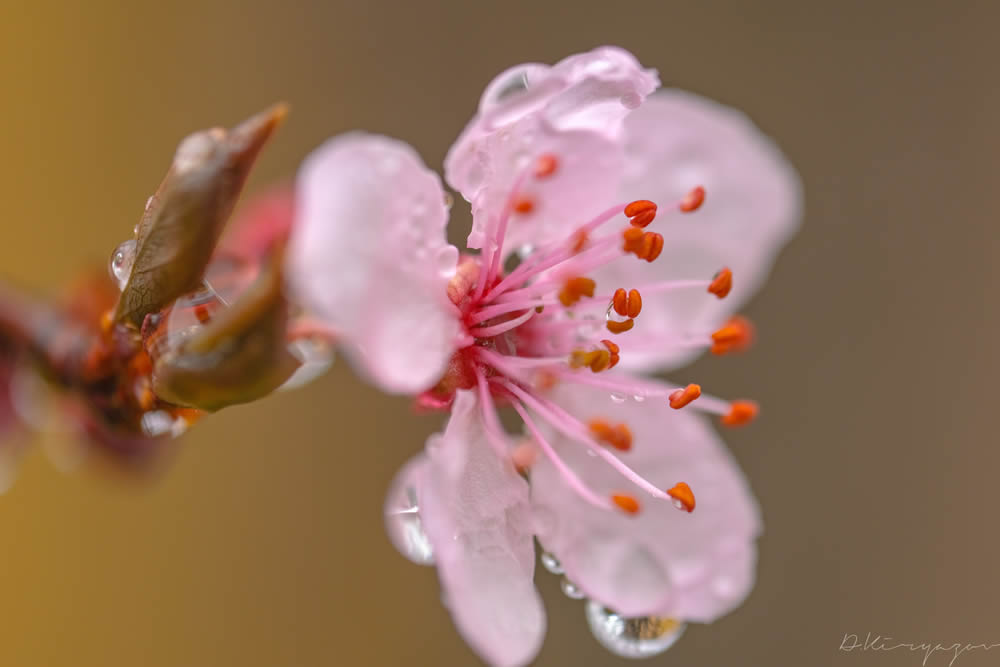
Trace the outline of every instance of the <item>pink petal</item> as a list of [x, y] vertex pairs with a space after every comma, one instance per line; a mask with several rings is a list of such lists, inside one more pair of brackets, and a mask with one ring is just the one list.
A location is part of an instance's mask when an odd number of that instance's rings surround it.
[[297, 182], [296, 218], [288, 252], [288, 279], [294, 295], [344, 338], [350, 360], [387, 392], [413, 393], [430, 387], [440, 377], [452, 353], [459, 328], [456, 311], [447, 299], [446, 286], [457, 265], [457, 249], [445, 242], [446, 208], [439, 178], [424, 166], [416, 152], [404, 143], [385, 137], [355, 133], [334, 138], [315, 151], [304, 163]]
[[482, 248], [513, 189], [540, 155], [552, 154], [560, 161], [556, 174], [542, 182], [529, 182], [523, 192], [536, 202], [536, 208], [529, 216], [517, 216], [511, 222], [504, 247], [507, 252], [529, 245], [536, 246], [564, 236], [612, 203], [622, 169], [622, 121], [659, 83], [654, 71], [643, 69], [631, 54], [615, 47], [603, 47], [590, 52], [572, 56], [552, 66], [529, 64], [511, 68], [497, 77], [485, 90], [477, 113], [450, 150], [445, 162], [446, 178], [472, 205], [474, 221], [468, 247]]
[[472, 392], [459, 391], [455, 400], [452, 415], [444, 433], [432, 437], [427, 444], [428, 461], [418, 482], [417, 494], [422, 522], [432, 545], [446, 602], [457, 626], [465, 639], [486, 661], [499, 666], [523, 665], [531, 661], [539, 649], [545, 632], [544, 610], [533, 583], [534, 551], [527, 483], [515, 472], [509, 461], [499, 459], [486, 437], [477, 402]]
[[[709, 333], [749, 299], [765, 279], [775, 256], [799, 226], [803, 205], [800, 178], [775, 145], [740, 112], [684, 91], [666, 90], [653, 95], [625, 121], [627, 170], [621, 200], [650, 199], [660, 204], [660, 214], [649, 229], [664, 236], [663, 254], [652, 264], [632, 259], [616, 262], [592, 276], [604, 287], [629, 287], [675, 279], [710, 279], [722, 267], [733, 270], [733, 290], [721, 301], [701, 289], [643, 295], [643, 312], [634, 329], [651, 341], [668, 334]], [[621, 365], [625, 368], [649, 370], [680, 365], [697, 355], [698, 350], [668, 345], [637, 345], [622, 337]], [[680, 214], [675, 204], [698, 184], [707, 189], [704, 204], [694, 213]]]
[[627, 424], [634, 435], [633, 451], [619, 455], [624, 462], [664, 491], [683, 481], [689, 484], [696, 497], [696, 509], [690, 514], [642, 492], [599, 459], [588, 455], [584, 445], [554, 435], [554, 445], [574, 471], [593, 489], [601, 494], [630, 493], [639, 500], [642, 509], [637, 516], [597, 509], [581, 501], [546, 459], [532, 468], [532, 499], [536, 512], [550, 518], [546, 532], [538, 537], [544, 548], [560, 560], [568, 578], [597, 601], [627, 616], [658, 614], [687, 621], [710, 622], [738, 606], [752, 588], [756, 538], [761, 529], [756, 503], [738, 467], [708, 422], [692, 410], [672, 410], [660, 401], [614, 403], [606, 391], [580, 386], [564, 386], [557, 389], [554, 398], [571, 413], [585, 420], [596, 417]]
[[265, 256], [274, 246], [288, 239], [293, 221], [295, 192], [290, 186], [278, 186], [251, 199], [227, 226], [225, 234], [221, 240], [218, 252], [233, 254], [245, 259], [259, 259]]

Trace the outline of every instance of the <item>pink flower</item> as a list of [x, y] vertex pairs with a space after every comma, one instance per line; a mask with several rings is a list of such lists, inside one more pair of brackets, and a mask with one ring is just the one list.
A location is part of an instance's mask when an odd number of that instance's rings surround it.
[[[300, 172], [288, 267], [290, 285], [297, 298], [338, 334], [347, 357], [363, 375], [388, 392], [414, 394], [420, 407], [451, 409], [449, 424], [399, 475], [387, 503], [391, 537], [411, 560], [437, 564], [446, 602], [464, 639], [492, 665], [522, 665], [534, 657], [544, 636], [544, 612], [533, 584], [535, 535], [552, 570], [564, 571], [572, 591], [591, 598], [590, 611], [607, 608], [627, 617], [656, 617], [709, 623], [739, 605], [752, 586], [759, 517], [747, 484], [704, 416], [713, 414], [736, 426], [755, 415], [755, 404], [703, 396], [698, 385], [678, 386], [629, 374], [669, 369], [707, 349], [722, 353], [743, 348], [753, 335], [746, 320], [729, 318], [763, 280], [773, 257], [799, 223], [799, 184], [779, 151], [743, 115], [687, 93], [668, 91], [652, 96], [658, 77], [623, 50], [605, 47], [549, 65], [525, 65], [504, 72], [487, 87], [477, 113], [446, 157], [446, 178], [473, 206], [473, 228], [467, 244], [481, 254], [461, 255], [444, 237], [449, 205], [439, 180], [408, 145], [385, 137], [355, 133], [334, 138], [310, 155]], [[498, 421], [497, 404], [512, 406], [527, 428], [524, 437], [511, 437]], [[600, 638], [619, 653], [651, 648], [622, 645], [606, 633]]]

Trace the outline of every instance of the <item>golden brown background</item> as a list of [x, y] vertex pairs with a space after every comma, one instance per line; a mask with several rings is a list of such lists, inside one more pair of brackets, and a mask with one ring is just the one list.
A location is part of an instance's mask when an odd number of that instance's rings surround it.
[[[519, 61], [548, 61], [607, 42], [630, 48], [666, 81], [741, 106], [778, 140], [802, 172], [807, 188], [807, 224], [781, 257], [768, 287], [748, 309], [761, 327], [762, 341], [747, 357], [706, 360], [678, 376], [760, 399], [767, 411], [756, 426], [727, 436], [760, 497], [766, 522], [757, 587], [744, 607], [715, 625], [695, 627], [654, 665], [920, 665], [919, 654], [837, 652], [845, 633], [881, 633], [903, 641], [1000, 642], [996, 486], [1000, 474], [997, 429], [997, 156], [1000, 150], [996, 3], [758, 1], [753, 3], [329, 2], [164, 2], [146, 6], [120, 2], [8, 3], [0, 17], [1, 274], [38, 290], [51, 290], [127, 237], [181, 137], [200, 127], [232, 123], [278, 98], [292, 102], [293, 114], [260, 163], [250, 190], [292, 174], [301, 157], [329, 135], [357, 126], [406, 138], [435, 166], [472, 112], [482, 88], [495, 73]], [[439, 602], [435, 572], [405, 563], [384, 539], [379, 513], [391, 473], [439, 426], [440, 418], [411, 416], [406, 401], [386, 399], [356, 381], [344, 363], [309, 388], [215, 415], [192, 432], [162, 476], [144, 485], [113, 479], [93, 470], [61, 475], [36, 447], [11, 491], [0, 499], [0, 665], [111, 666], [476, 665]], [[555, 576], [539, 573], [551, 624], [539, 665], [614, 665], [586, 630], [581, 603], [561, 597]], [[960, 667], [1000, 663], [1000, 648], [959, 657]]]

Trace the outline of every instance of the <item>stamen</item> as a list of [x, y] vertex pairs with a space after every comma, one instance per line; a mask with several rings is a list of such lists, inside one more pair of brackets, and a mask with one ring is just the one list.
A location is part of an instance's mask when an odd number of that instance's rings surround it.
[[703, 204], [705, 197], [705, 189], [701, 186], [697, 186], [687, 193], [684, 198], [680, 201], [679, 206], [680, 211], [686, 213], [694, 212]]
[[759, 412], [759, 407], [755, 402], [743, 400], [741, 401], [734, 401], [730, 404], [730, 408], [729, 412], [721, 417], [721, 423], [727, 426], [741, 426], [747, 424], [755, 419]]
[[620, 359], [619, 353], [620, 351], [620, 347], [612, 341], [605, 339], [600, 341], [607, 349], [609, 353], [610, 361], [608, 368], [612, 368], [619, 363]]
[[624, 214], [630, 219], [630, 223], [633, 227], [640, 228], [644, 228], [650, 224], [655, 218], [657, 211], [657, 206], [654, 202], [646, 200], [636, 200], [627, 205], [624, 210]]
[[668, 398], [670, 407], [674, 409], [680, 409], [686, 406], [701, 396], [701, 387], [696, 384], [690, 384], [683, 389], [679, 389], [671, 393]]
[[648, 262], [652, 262], [659, 256], [662, 251], [664, 243], [663, 236], [657, 233], [645, 232], [640, 249], [636, 254], [639, 258], [644, 259]]
[[633, 516], [638, 514], [640, 510], [640, 506], [638, 500], [634, 497], [628, 494], [613, 494], [611, 497], [612, 501], [621, 509], [626, 513]]
[[611, 366], [611, 355], [608, 349], [598, 349], [589, 351], [577, 349], [572, 352], [568, 363], [570, 368], [577, 369], [585, 367], [589, 367], [595, 373], [605, 370]]
[[722, 355], [732, 352], [739, 352], [745, 350], [752, 344], [755, 337], [755, 330], [753, 324], [746, 318], [738, 315], [732, 317], [725, 325], [712, 334], [711, 354]]
[[637, 289], [632, 289], [627, 292], [624, 288], [618, 288], [613, 295], [612, 300], [612, 307], [619, 316], [631, 318], [636, 318], [641, 311], [642, 303], [641, 296]]
[[686, 482], [680, 482], [666, 492], [674, 501], [674, 505], [679, 509], [684, 510], [691, 514], [695, 508], [695, 498], [691, 489]]
[[596, 284], [594, 280], [584, 277], [575, 277], [567, 280], [558, 295], [560, 301], [566, 308], [576, 303], [583, 297], [593, 297]]
[[529, 214], [534, 210], [535, 206], [534, 200], [528, 197], [521, 197], [514, 202], [513, 209], [516, 213], [523, 214]]
[[536, 178], [541, 179], [551, 176], [557, 169], [558, 165], [558, 160], [554, 154], [542, 154], [535, 163], [534, 174]]
[[620, 334], [631, 330], [634, 326], [634, 319], [630, 319], [632, 318], [622, 321], [608, 320], [606, 323], [607, 330], [614, 334]]
[[475, 327], [469, 329], [469, 333], [474, 336], [480, 338], [487, 338], [495, 336], [518, 327], [538, 313], [534, 310], [528, 310], [528, 311], [513, 319], [501, 323], [486, 327]]
[[645, 234], [640, 228], [632, 227], [628, 227], [622, 232], [623, 244], [622, 250], [627, 253], [632, 253], [638, 251], [640, 248]]
[[715, 274], [708, 288], [708, 292], [713, 294], [720, 299], [724, 298], [730, 293], [732, 286], [732, 271], [728, 268], [724, 268]]
[[588, 424], [589, 431], [596, 439], [620, 451], [631, 451], [633, 439], [631, 432], [624, 423], [620, 423], [613, 426], [601, 419], [592, 419]]

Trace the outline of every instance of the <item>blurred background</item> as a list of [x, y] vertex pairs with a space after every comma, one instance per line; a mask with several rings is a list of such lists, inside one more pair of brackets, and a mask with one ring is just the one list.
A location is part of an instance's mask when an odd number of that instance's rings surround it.
[[[765, 414], [753, 428], [725, 434], [760, 498], [766, 524], [756, 588], [743, 608], [714, 625], [694, 627], [653, 665], [920, 665], [922, 654], [838, 652], [845, 633], [882, 635], [905, 641], [1000, 643], [996, 486], [1000, 471], [996, 410], [998, 238], [995, 185], [1000, 138], [996, 2], [654, 3], [434, 2], [136, 2], [7, 3], [0, 18], [0, 79], [6, 100], [0, 122], [0, 269], [4, 278], [50, 293], [90, 263], [102, 263], [131, 230], [183, 135], [206, 126], [231, 124], [281, 98], [293, 104], [292, 116], [262, 157], [248, 191], [291, 177], [304, 154], [332, 134], [358, 127], [405, 138], [435, 167], [472, 113], [482, 88], [498, 71], [522, 61], [548, 62], [607, 42], [629, 48], [665, 81], [745, 109], [785, 149], [807, 184], [807, 223], [776, 264], [770, 283], [746, 311], [758, 322], [762, 340], [748, 356], [706, 359], [676, 376], [761, 400]], [[415, 417], [404, 399], [387, 399], [357, 381], [344, 363], [304, 390], [220, 413], [193, 429], [162, 474], [140, 483], [89, 469], [63, 475], [35, 446], [0, 505], [0, 665], [101, 665], [475, 665], [440, 603], [435, 573], [399, 558], [382, 533], [382, 501], [393, 472], [441, 425], [440, 417]], [[586, 628], [582, 605], [559, 594], [557, 577], [538, 572], [551, 625], [538, 665], [627, 665], [600, 649]], [[999, 649], [962, 655], [958, 666], [997, 664]], [[926, 664], [949, 664], [940, 653]]]

